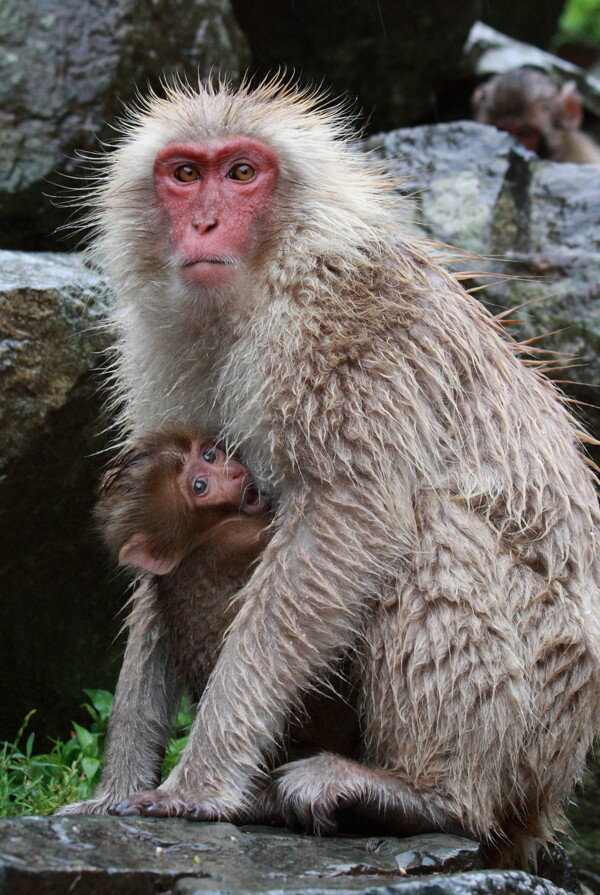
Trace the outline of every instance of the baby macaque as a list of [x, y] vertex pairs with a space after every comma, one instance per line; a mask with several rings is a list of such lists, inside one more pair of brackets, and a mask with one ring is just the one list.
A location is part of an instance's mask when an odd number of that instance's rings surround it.
[[[122, 452], [103, 475], [95, 514], [104, 538], [120, 565], [151, 573], [155, 605], [176, 686], [170, 693], [184, 689], [196, 700], [200, 699], [226, 633], [240, 606], [234, 597], [250, 577], [250, 571], [270, 538], [271, 502], [260, 490], [248, 470], [236, 460], [228, 457], [207, 436], [179, 429], [145, 435], [130, 449]], [[322, 749], [336, 750], [351, 758], [358, 755], [358, 723], [355, 709], [350, 704], [351, 685], [338, 668], [335, 689], [331, 683], [325, 692], [307, 694], [298, 716], [289, 723], [275, 763], [307, 757]], [[121, 748], [119, 719], [123, 695], [134, 685], [126, 655], [109, 728], [109, 753]], [[268, 785], [255, 801], [247, 820], [285, 823], [284, 816], [274, 804]], [[136, 653], [136, 636], [144, 626], [145, 600], [134, 602], [127, 654]], [[106, 773], [110, 778], [112, 763], [107, 759]], [[171, 715], [176, 704], [171, 700]]]
[[[200, 697], [226, 630], [238, 610], [231, 599], [246, 582], [269, 537], [270, 503], [258, 488], [248, 470], [235, 459], [226, 457], [211, 439], [191, 431], [179, 429], [145, 435], [131, 448], [121, 453], [103, 476], [95, 515], [105, 540], [119, 564], [152, 574], [157, 609], [179, 684], [183, 684], [195, 699]], [[135, 639], [136, 610], [134, 606], [129, 637]]]
[[475, 90], [472, 101], [475, 121], [492, 125], [511, 134], [529, 149], [534, 151], [542, 158], [560, 162], [600, 163], [600, 149], [590, 137], [580, 131], [583, 118], [583, 106], [574, 81], [569, 81], [560, 90], [548, 75], [533, 67], [526, 66], [495, 76]]

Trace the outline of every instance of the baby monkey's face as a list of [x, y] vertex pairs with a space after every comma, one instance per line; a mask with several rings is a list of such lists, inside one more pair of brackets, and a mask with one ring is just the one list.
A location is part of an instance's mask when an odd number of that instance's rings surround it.
[[260, 491], [248, 470], [236, 460], [229, 458], [212, 442], [204, 440], [195, 443], [185, 461], [179, 480], [179, 484], [187, 505], [200, 511], [216, 507], [233, 507], [245, 515], [256, 516], [262, 515], [269, 510], [269, 501]]
[[147, 433], [118, 457], [103, 477], [96, 513], [106, 540], [121, 564], [163, 575], [173, 571], [183, 559], [199, 548], [214, 561], [240, 565], [257, 559], [268, 540], [272, 511], [271, 501], [262, 493], [249, 471], [238, 461], [227, 456], [210, 437], [182, 428]]

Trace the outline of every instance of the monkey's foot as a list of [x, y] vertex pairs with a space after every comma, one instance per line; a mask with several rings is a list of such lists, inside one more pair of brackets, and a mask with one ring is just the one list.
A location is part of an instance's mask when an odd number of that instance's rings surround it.
[[313, 757], [292, 762], [276, 769], [274, 785], [278, 803], [287, 825], [320, 835], [332, 835], [338, 831], [338, 811], [355, 807], [364, 796], [364, 783], [362, 779], [363, 765], [327, 752]]
[[470, 836], [463, 824], [436, 804], [433, 795], [420, 793], [395, 771], [371, 767], [330, 753], [323, 754], [286, 764], [275, 771], [273, 784], [277, 801], [288, 825], [299, 827], [317, 834], [333, 834], [350, 823], [351, 830], [361, 829], [397, 835], [409, 835], [432, 832], [445, 832]]
[[227, 808], [218, 798], [192, 793], [178, 793], [158, 789], [137, 793], [130, 796], [115, 805], [111, 805], [108, 810], [109, 814], [119, 816], [130, 816], [179, 817], [195, 821], [232, 821], [234, 813], [231, 808]]

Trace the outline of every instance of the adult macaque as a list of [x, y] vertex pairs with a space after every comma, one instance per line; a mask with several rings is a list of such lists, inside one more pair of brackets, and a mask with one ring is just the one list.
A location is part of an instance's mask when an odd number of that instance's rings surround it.
[[525, 66], [505, 73], [496, 75], [475, 90], [472, 100], [475, 120], [492, 125], [511, 134], [529, 149], [535, 151], [540, 157], [560, 162], [600, 163], [600, 149], [590, 137], [580, 131], [583, 118], [583, 106], [574, 81], [569, 81], [560, 90], [550, 77], [542, 71], [533, 67]]
[[[398, 221], [396, 195], [376, 163], [349, 142], [346, 121], [308, 96], [272, 83], [255, 89], [173, 89], [134, 115], [95, 195], [96, 249], [116, 289], [114, 323], [119, 337], [115, 373], [124, 432], [133, 440], [146, 430], [178, 424], [218, 433], [277, 497], [272, 537], [239, 597], [240, 604], [201, 699], [194, 727], [180, 762], [159, 788], [139, 755], [160, 752], [166, 725], [161, 694], [168, 676], [154, 597], [142, 591], [143, 610], [117, 755], [109, 752], [110, 784], [100, 798], [117, 814], [178, 815], [199, 820], [245, 820], [268, 780], [275, 811], [310, 828], [329, 827], [342, 807], [380, 818], [396, 832], [461, 828], [508, 856], [527, 848], [531, 837], [551, 836], [598, 725], [600, 698], [598, 508], [592, 475], [577, 445], [586, 438], [562, 405], [553, 386], [522, 360], [496, 320], [404, 233]], [[330, 752], [276, 768], [280, 741], [305, 694], [327, 679], [340, 656], [356, 654], [361, 763]]]

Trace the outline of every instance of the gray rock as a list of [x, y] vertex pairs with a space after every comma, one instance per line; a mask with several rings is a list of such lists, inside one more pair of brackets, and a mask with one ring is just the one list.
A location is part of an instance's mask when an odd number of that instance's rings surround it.
[[32, 253], [0, 251], [0, 475], [5, 474], [8, 463], [24, 451], [51, 413], [62, 407], [82, 376], [98, 365], [98, 352], [107, 347], [108, 339], [101, 326], [106, 310], [105, 290], [100, 277], [84, 266], [80, 256], [54, 253]]
[[91, 511], [106, 441], [97, 379], [94, 374], [109, 340], [102, 326], [106, 299], [101, 279], [73, 255], [15, 253], [3, 251], [0, 260], [0, 739], [12, 737], [31, 708], [37, 709], [32, 728], [65, 737], [71, 719], [87, 721], [84, 711], [77, 708], [84, 699], [83, 687], [113, 686], [120, 647], [113, 641], [120, 624], [118, 617], [124, 586], [110, 575], [108, 562], [91, 525]]
[[288, 893], [327, 893], [396, 893], [406, 895], [557, 895], [565, 892], [548, 881], [519, 872], [480, 871], [481, 861], [477, 843], [452, 836], [423, 836], [404, 839], [343, 837], [320, 839], [287, 831], [256, 827], [237, 828], [228, 824], [194, 824], [180, 820], [84, 817], [32, 817], [0, 821], [0, 895], [34, 892], [52, 895], [73, 891], [83, 895], [142, 895], [169, 890], [175, 895], [197, 895], [208, 892], [234, 895]]
[[66, 218], [65, 212], [56, 212], [45, 195], [65, 192], [55, 184], [66, 182], [54, 172], [85, 174], [85, 163], [72, 157], [76, 148], [78, 153], [98, 148], [98, 140], [114, 136], [105, 123], [122, 113], [122, 103], [134, 99], [136, 84], [143, 90], [148, 83], [156, 88], [160, 78], [184, 74], [192, 80], [215, 69], [237, 76], [245, 69], [248, 59], [246, 43], [234, 21], [228, 0], [153, 0], [152, 4], [141, 0], [5, 0], [0, 6], [0, 217], [4, 248], [45, 248], [52, 244], [51, 231]]

